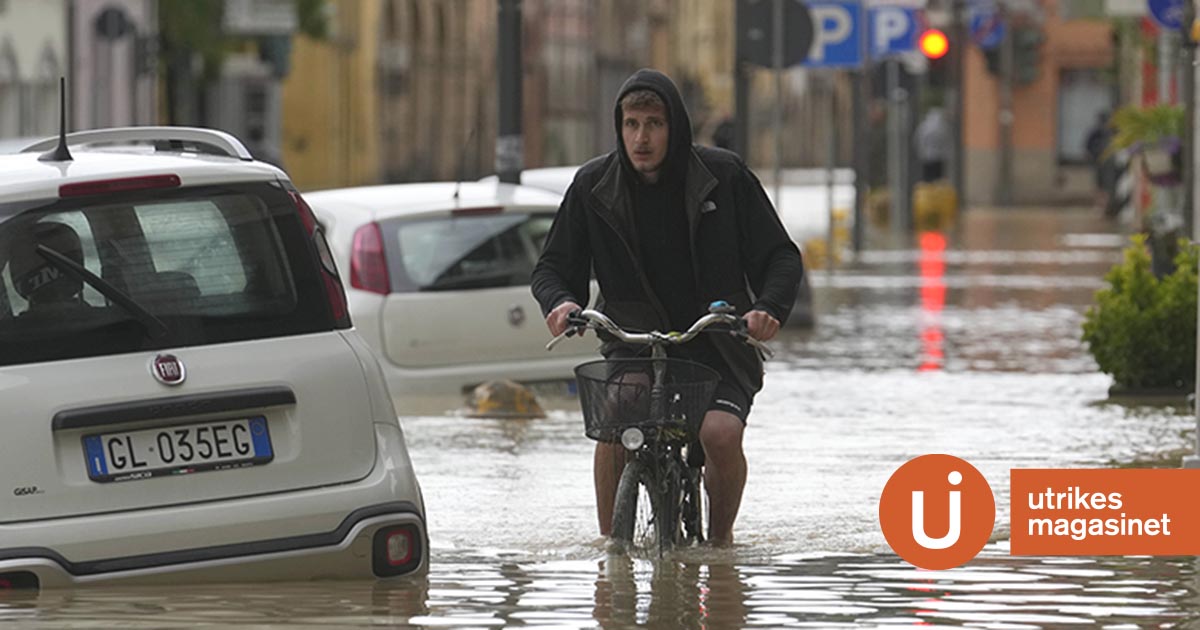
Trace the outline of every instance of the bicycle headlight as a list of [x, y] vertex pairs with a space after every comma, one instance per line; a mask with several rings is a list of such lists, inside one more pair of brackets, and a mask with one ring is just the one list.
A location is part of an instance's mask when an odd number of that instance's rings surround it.
[[645, 437], [642, 431], [635, 427], [625, 429], [621, 436], [621, 442], [624, 447], [631, 451], [635, 451], [641, 448], [645, 441]]

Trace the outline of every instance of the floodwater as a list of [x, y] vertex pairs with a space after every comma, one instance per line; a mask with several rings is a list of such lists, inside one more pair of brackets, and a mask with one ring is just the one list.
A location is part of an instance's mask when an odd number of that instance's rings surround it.
[[[427, 501], [433, 554], [429, 576], [390, 583], [280, 584], [77, 590], [0, 601], [0, 618], [31, 627], [184, 627], [209, 626], [656, 628], [963, 626], [994, 628], [1071, 627], [1200, 627], [1196, 560], [1190, 558], [1027, 558], [1008, 555], [1008, 475], [1011, 468], [1096, 467], [1155, 459], [1191, 444], [1195, 421], [1182, 406], [1109, 402], [1107, 385], [1079, 340], [1082, 315], [1125, 242], [1117, 228], [1088, 211], [975, 210], [947, 237], [929, 235], [897, 248], [873, 250], [835, 272], [812, 271], [818, 323], [814, 330], [785, 329], [777, 340], [764, 391], [757, 398], [745, 439], [750, 475], [733, 549], [689, 549], [658, 560], [609, 552], [596, 535], [591, 490], [591, 447], [573, 398], [549, 396], [546, 420], [467, 419], [458, 400], [423, 400], [413, 406], [430, 412], [401, 418]], [[879, 494], [890, 473], [911, 457], [941, 451], [974, 463], [992, 485], [999, 513], [993, 540], [979, 557], [956, 570], [934, 572], [915, 569], [891, 554], [876, 523]]]

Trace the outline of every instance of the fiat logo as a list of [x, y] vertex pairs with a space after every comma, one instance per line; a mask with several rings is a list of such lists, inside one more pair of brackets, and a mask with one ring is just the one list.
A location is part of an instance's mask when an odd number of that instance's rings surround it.
[[168, 354], [158, 354], [151, 363], [151, 371], [156, 380], [163, 384], [172, 386], [182, 384], [186, 377], [185, 366], [176, 356]]

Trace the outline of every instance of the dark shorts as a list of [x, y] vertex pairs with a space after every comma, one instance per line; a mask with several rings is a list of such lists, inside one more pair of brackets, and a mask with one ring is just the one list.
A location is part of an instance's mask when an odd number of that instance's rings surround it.
[[713, 398], [708, 407], [708, 411], [721, 411], [729, 413], [737, 417], [745, 427], [753, 401], [753, 397], [746, 394], [743, 388], [732, 382], [723, 378], [718, 384], [714, 392]]
[[[731, 371], [711, 343], [702, 337], [683, 346], [670, 349], [667, 355], [673, 358], [683, 359], [703, 364], [716, 371], [720, 377], [707, 411], [722, 411], [736, 416], [745, 426], [753, 403], [753, 396], [738, 384]], [[622, 348], [618, 348], [605, 354], [607, 359], [646, 358], [651, 354], [648, 348], [643, 352], [636, 352]]]

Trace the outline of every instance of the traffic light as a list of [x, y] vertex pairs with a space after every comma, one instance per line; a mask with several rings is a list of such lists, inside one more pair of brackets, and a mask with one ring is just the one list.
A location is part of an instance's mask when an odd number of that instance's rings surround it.
[[950, 43], [946, 34], [937, 29], [929, 28], [918, 38], [918, 50], [928, 59], [928, 82], [931, 87], [948, 87], [952, 82], [950, 56], [948, 55]]
[[940, 59], [945, 56], [949, 48], [949, 44], [947, 36], [940, 30], [931, 28], [926, 30], [920, 37], [919, 42], [919, 49], [925, 57], [931, 60], [935, 60]]
[[1016, 84], [1024, 85], [1036, 82], [1040, 75], [1041, 53], [1041, 47], [1045, 40], [1045, 36], [1040, 29], [1030, 26], [1021, 26], [1014, 29], [1012, 34], [1014, 55], [1013, 66], [1013, 79]]
[[[1045, 36], [1041, 30], [1035, 26], [1027, 25], [1017, 25], [1012, 28], [1013, 64], [1013, 82], [1017, 85], [1026, 85], [1037, 81], [1040, 75], [1041, 57], [1041, 48], [1045, 40]], [[999, 45], [984, 51], [989, 72], [998, 77], [1002, 76], [1002, 63], [1003, 45]]]

